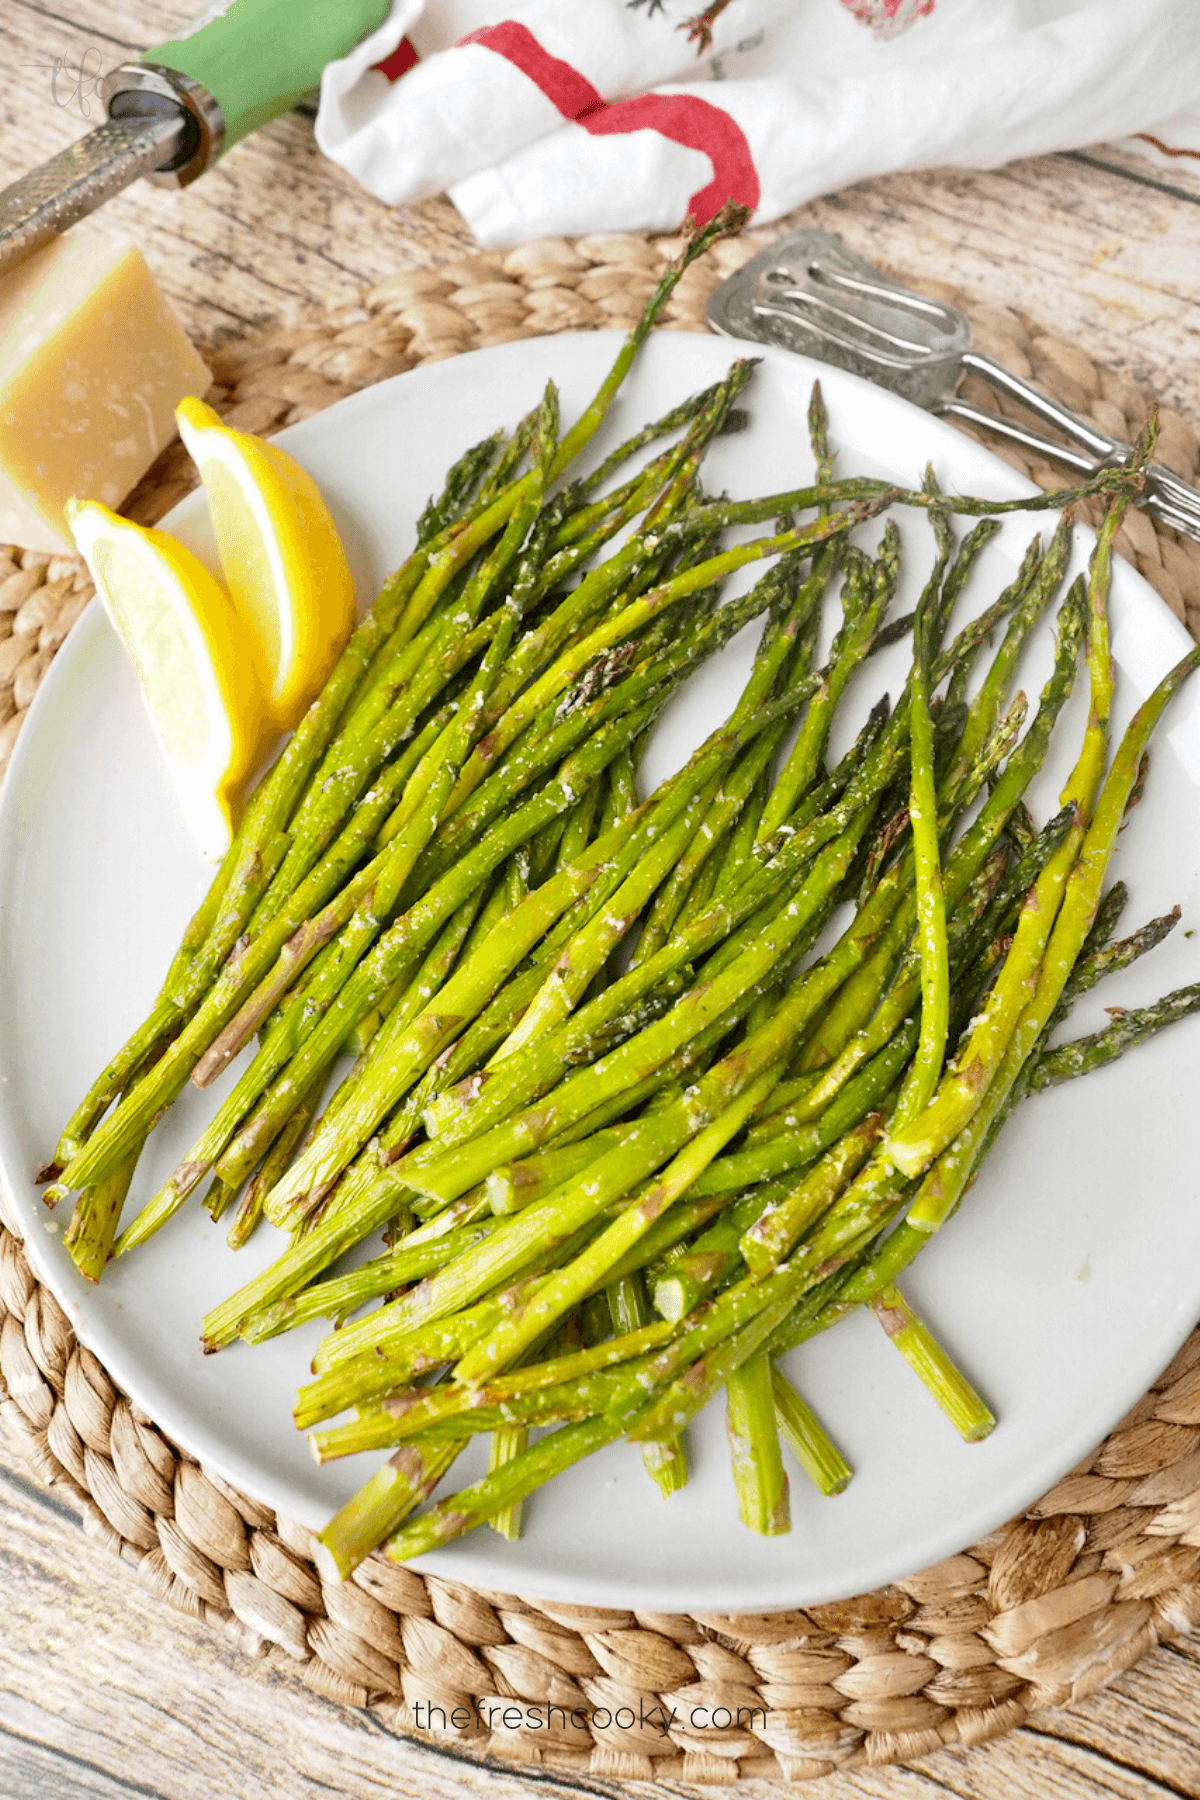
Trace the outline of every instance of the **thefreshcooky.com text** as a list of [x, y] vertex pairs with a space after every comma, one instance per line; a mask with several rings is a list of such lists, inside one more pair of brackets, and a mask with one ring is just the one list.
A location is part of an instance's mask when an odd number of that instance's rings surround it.
[[753, 1730], [756, 1723], [767, 1725], [766, 1708], [690, 1706], [683, 1715], [679, 1709], [662, 1705], [648, 1707], [641, 1701], [636, 1709], [628, 1705], [614, 1709], [522, 1704], [510, 1701], [473, 1701], [454, 1705], [448, 1710], [430, 1702], [416, 1702], [411, 1709], [416, 1728], [432, 1731], [466, 1731], [473, 1723], [478, 1729], [515, 1731], [573, 1727], [606, 1730], [615, 1726], [619, 1730], [654, 1729], [665, 1738], [676, 1724], [694, 1730], [739, 1728]]

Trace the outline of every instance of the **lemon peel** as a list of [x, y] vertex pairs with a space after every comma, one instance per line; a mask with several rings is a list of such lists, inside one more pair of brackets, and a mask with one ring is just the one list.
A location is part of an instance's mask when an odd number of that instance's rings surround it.
[[354, 583], [334, 521], [315, 481], [295, 459], [275, 445], [224, 425], [213, 408], [190, 396], [176, 410], [179, 431], [203, 481], [225, 581], [253, 648], [270, 721], [277, 729], [292, 729], [322, 687], [355, 623]]
[[96, 501], [72, 499], [65, 508], [68, 523], [113, 625], [130, 655], [150, 717], [167, 761], [192, 835], [206, 858], [219, 861], [231, 843], [234, 809], [242, 786], [257, 763], [265, 736], [252, 659], [247, 656], [244, 628], [225, 589], [195, 555], [167, 533], [137, 525]]

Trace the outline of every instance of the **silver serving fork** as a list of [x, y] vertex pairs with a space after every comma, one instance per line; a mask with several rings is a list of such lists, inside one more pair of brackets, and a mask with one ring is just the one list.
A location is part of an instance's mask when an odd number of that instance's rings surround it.
[[[1132, 450], [1018, 377], [993, 358], [973, 347], [969, 323], [960, 311], [900, 286], [848, 249], [839, 236], [805, 228], [773, 244], [714, 291], [707, 305], [710, 324], [723, 334], [775, 344], [824, 360], [889, 388], [937, 415], [957, 419], [1029, 449], [1086, 477], [1129, 461]], [[1200, 495], [1163, 465], [1151, 464], [1142, 503], [1156, 520], [1200, 542]], [[958, 397], [957, 388], [966, 373], [974, 373], [1070, 440], [1065, 446]]]

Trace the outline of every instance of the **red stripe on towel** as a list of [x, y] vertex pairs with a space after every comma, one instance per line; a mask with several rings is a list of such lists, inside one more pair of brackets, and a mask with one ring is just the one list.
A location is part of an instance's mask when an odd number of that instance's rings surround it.
[[760, 201], [760, 186], [747, 140], [732, 116], [698, 96], [651, 93], [607, 104], [588, 80], [568, 63], [549, 54], [526, 26], [512, 20], [472, 33], [461, 42], [478, 44], [506, 58], [535, 84], [565, 117], [595, 135], [623, 134], [650, 128], [672, 141], [708, 155], [713, 167], [713, 179], [689, 199], [688, 212], [698, 225], [706, 224], [728, 199], [755, 209]]
[[417, 51], [408, 38], [404, 37], [393, 51], [384, 59], [372, 67], [386, 76], [388, 80], [393, 82], [399, 79], [413, 67], [419, 59]]
[[526, 26], [514, 21], [502, 21], [496, 25], [479, 29], [461, 40], [462, 44], [478, 44], [504, 57], [535, 83], [565, 117], [581, 122], [585, 114], [604, 107], [603, 98], [587, 79], [567, 63], [549, 54]]

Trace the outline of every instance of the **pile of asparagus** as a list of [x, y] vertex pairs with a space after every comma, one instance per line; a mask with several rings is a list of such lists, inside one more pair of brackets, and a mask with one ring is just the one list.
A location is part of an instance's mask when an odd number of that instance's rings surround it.
[[[636, 435], [587, 476], [563, 479], [596, 430], [681, 271], [729, 221], [717, 221], [666, 276], [588, 410], [563, 433], [553, 386], [516, 431], [468, 450], [418, 524], [418, 544], [356, 631], [327, 686], [247, 806], [233, 848], [186, 933], [152, 1012], [100, 1076], [68, 1124], [45, 1176], [49, 1202], [77, 1195], [65, 1244], [89, 1278], [157, 1232], [198, 1188], [237, 1246], [264, 1218], [289, 1238], [279, 1258], [203, 1321], [207, 1350], [333, 1318], [295, 1411], [320, 1460], [374, 1448], [391, 1458], [321, 1534], [325, 1570], [343, 1577], [378, 1544], [406, 1559], [485, 1521], [515, 1535], [523, 1497], [589, 1451], [628, 1435], [665, 1494], [687, 1480], [686, 1424], [724, 1386], [741, 1517], [763, 1533], [789, 1526], [780, 1433], [824, 1492], [845, 1486], [849, 1468], [776, 1361], [786, 1350], [867, 1304], [967, 1438], [990, 1430], [991, 1415], [895, 1282], [958, 1205], [996, 1134], [1022, 1095], [1100, 1064], [1200, 1003], [1190, 988], [1060, 1049], [1048, 1041], [1076, 996], [1159, 941], [1178, 912], [1115, 940], [1123, 889], [1102, 892], [1106, 865], [1161, 711], [1200, 657], [1192, 651], [1142, 705], [1109, 761], [1113, 680], [1105, 609], [1112, 542], [1138, 471], [1107, 472], [1079, 493], [1111, 496], [1088, 577], [1063, 589], [1070, 527], [1032, 544], [1013, 584], [951, 637], [951, 612], [997, 522], [987, 515], [957, 542], [951, 517], [1007, 507], [833, 475], [819, 393], [809, 416], [817, 476], [806, 488], [750, 502], [710, 499], [699, 474], [712, 440], [737, 425], [749, 362]], [[638, 758], [657, 717], [694, 669], [761, 617], [760, 647], [738, 704], [679, 772], [639, 800]], [[189, 1078], [203, 1088], [257, 1039], [243, 1072], [184, 1162], [127, 1224], [121, 1218], [142, 1145]], [[880, 699], [848, 754], [826, 767], [831, 722], [851, 676], [876, 649], [911, 635], [911, 668], [895, 704]], [[888, 622], [899, 570], [899, 531], [889, 520], [873, 554], [850, 540], [854, 527], [895, 505], [920, 510], [933, 532], [937, 560], [912, 616]], [[1082, 662], [1091, 697], [1087, 727], [1057, 815], [1038, 828], [1023, 803]], [[1031, 719], [1009, 691], [1023, 646], [1054, 607], [1057, 657]], [[478, 1431], [492, 1434], [487, 1476], [419, 1513], [463, 1446]], [[745, 594], [721, 601], [726, 576], [763, 558], [769, 568]], [[343, 1274], [333, 1264], [383, 1230], [384, 1252]], [[841, 621], [819, 667], [822, 617], [836, 592]], [[770, 532], [722, 549], [727, 528], [769, 521]], [[850, 922], [822, 949], [834, 911], [850, 901]]]

